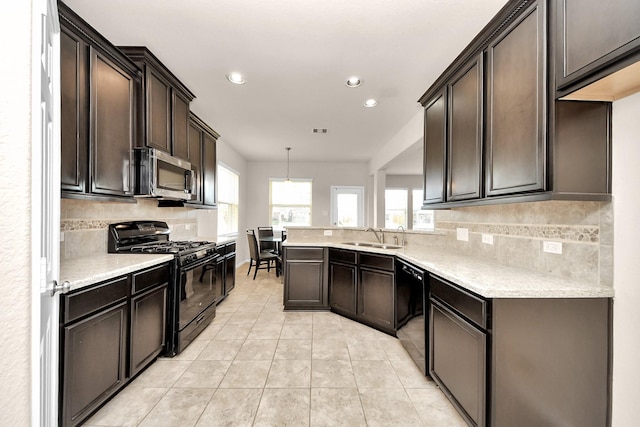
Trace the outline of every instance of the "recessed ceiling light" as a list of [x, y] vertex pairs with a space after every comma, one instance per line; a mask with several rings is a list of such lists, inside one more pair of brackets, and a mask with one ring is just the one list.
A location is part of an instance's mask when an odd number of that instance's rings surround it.
[[246, 81], [244, 77], [241, 73], [237, 72], [232, 72], [226, 75], [227, 78], [230, 82], [235, 84], [240, 85], [244, 84]]
[[360, 77], [356, 76], [352, 76], [347, 79], [346, 83], [345, 83], [347, 87], [355, 88], [361, 85], [363, 81]]
[[364, 106], [369, 108], [374, 107], [379, 103], [374, 99], [368, 99], [364, 102]]

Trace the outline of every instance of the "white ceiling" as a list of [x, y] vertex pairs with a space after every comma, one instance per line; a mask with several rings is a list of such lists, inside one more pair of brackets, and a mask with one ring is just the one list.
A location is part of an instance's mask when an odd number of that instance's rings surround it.
[[[221, 134], [221, 139], [250, 161], [286, 160], [285, 147], [291, 146], [291, 161], [367, 162], [422, 108], [416, 101], [507, 0], [99, 0], [65, 0], [69, 6], [116, 45], [145, 45], [197, 96], [191, 109]], [[230, 84], [224, 76], [233, 70], [245, 73], [247, 83], [241, 86]], [[365, 82], [358, 88], [347, 88], [343, 82], [351, 75], [361, 76]], [[376, 98], [380, 104], [374, 108], [365, 108], [362, 103], [368, 98]], [[328, 128], [328, 134], [312, 134], [312, 128]], [[422, 159], [414, 154], [414, 166], [422, 167]]]

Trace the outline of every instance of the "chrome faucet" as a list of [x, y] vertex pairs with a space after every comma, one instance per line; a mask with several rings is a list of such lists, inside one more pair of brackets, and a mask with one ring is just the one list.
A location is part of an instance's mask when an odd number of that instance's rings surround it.
[[381, 227], [379, 230], [380, 234], [379, 236], [378, 233], [375, 229], [374, 229], [370, 227], [368, 227], [365, 231], [365, 232], [372, 231], [374, 234], [376, 238], [379, 243], [384, 244], [384, 233]]
[[[403, 246], [404, 247], [406, 243], [405, 236], [405, 230], [403, 226], [401, 224], [399, 227], [398, 225], [398, 230], [402, 230], [402, 237], [401, 246]], [[397, 240], [397, 236], [395, 236], [396, 238]]]

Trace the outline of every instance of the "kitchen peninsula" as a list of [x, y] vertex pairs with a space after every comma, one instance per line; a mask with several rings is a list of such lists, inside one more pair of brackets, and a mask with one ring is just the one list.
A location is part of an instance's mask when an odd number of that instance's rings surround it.
[[[287, 252], [304, 248], [348, 251], [358, 258], [372, 254], [399, 259], [424, 269], [429, 278], [425, 285], [425, 327], [429, 332], [428, 370], [431, 375], [470, 425], [604, 425], [609, 417], [611, 314], [612, 288], [597, 281], [585, 281], [502, 264], [493, 260], [451, 250], [445, 247], [446, 233], [409, 233], [407, 245], [393, 249], [378, 248], [372, 234], [360, 229], [331, 229], [331, 238], [318, 228], [290, 228], [285, 246], [285, 310], [288, 295], [300, 295], [295, 286], [309, 284], [309, 280], [287, 273]], [[355, 319], [376, 327], [358, 314], [364, 311], [361, 293], [365, 291], [361, 275], [353, 274], [356, 306]], [[331, 306], [334, 275], [320, 275], [317, 283], [328, 295], [326, 306], [312, 309], [335, 309]], [[464, 310], [474, 306], [481, 317], [479, 327], [468, 321], [474, 317]], [[392, 230], [383, 230], [388, 236], [398, 232]], [[401, 283], [395, 282], [394, 298]]]

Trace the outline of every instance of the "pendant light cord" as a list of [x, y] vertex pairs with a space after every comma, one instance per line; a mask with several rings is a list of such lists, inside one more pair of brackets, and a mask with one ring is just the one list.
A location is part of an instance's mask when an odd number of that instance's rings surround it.
[[292, 147], [288, 147], [284, 148], [287, 150], [287, 173], [285, 182], [286, 181], [290, 181], [289, 170], [289, 155], [291, 148]]

